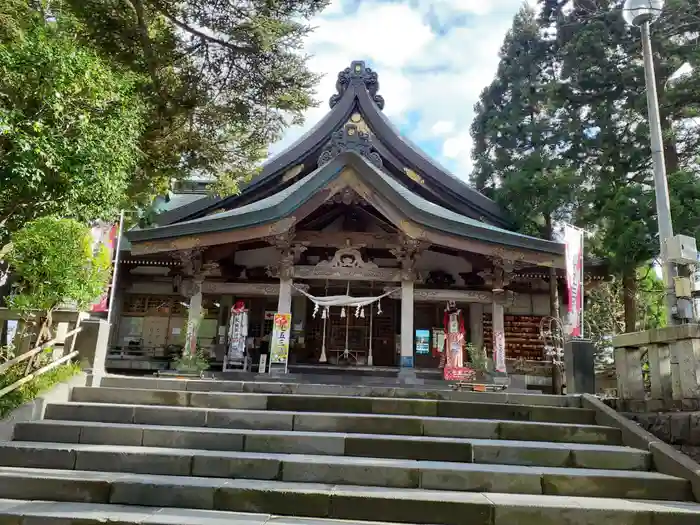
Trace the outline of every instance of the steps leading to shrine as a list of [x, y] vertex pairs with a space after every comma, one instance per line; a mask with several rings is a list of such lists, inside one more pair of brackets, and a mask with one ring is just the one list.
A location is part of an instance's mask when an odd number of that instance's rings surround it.
[[621, 429], [596, 425], [596, 410], [582, 407], [581, 398], [501, 393], [482, 393], [386, 388], [142, 379], [108, 377], [101, 388], [75, 388], [70, 403], [48, 405], [44, 420], [17, 424], [13, 442], [0, 443], [0, 521], [11, 523], [77, 523], [109, 517], [123, 523], [296, 523], [291, 516], [323, 519], [317, 525], [343, 520], [410, 523], [494, 525], [544, 523], [644, 525], [700, 523], [700, 510], [687, 479], [654, 472], [651, 452], [624, 446]]

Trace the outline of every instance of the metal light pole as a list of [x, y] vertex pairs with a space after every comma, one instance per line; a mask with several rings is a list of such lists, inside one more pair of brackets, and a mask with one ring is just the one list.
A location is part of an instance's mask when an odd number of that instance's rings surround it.
[[623, 16], [626, 22], [641, 29], [647, 100], [652, 160], [653, 164], [655, 193], [661, 258], [662, 266], [668, 325], [676, 323], [672, 313], [676, 306], [676, 300], [674, 282], [675, 266], [667, 260], [666, 254], [667, 250], [666, 243], [673, 235], [673, 229], [670, 208], [669, 192], [666, 174], [657, 90], [651, 43], [650, 28], [651, 23], [660, 15], [664, 5], [664, 0], [626, 0], [623, 9]]

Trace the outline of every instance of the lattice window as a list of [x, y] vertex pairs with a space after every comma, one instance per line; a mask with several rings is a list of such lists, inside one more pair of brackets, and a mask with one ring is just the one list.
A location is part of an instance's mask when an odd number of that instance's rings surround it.
[[130, 295], [126, 295], [123, 311], [124, 314], [155, 316], [168, 316], [172, 315], [181, 316], [186, 316], [186, 308], [181, 303], [182, 299], [177, 296], [147, 295]]
[[147, 309], [147, 296], [128, 295], [125, 304], [124, 312], [134, 314], [141, 314], [146, 313]]
[[173, 298], [169, 296], [148, 296], [147, 303], [147, 313], [150, 315], [169, 315], [171, 311], [171, 307], [173, 302]]
[[172, 305], [171, 310], [171, 314], [175, 316], [187, 316], [187, 309], [183, 303], [185, 301], [181, 301], [175, 298]]

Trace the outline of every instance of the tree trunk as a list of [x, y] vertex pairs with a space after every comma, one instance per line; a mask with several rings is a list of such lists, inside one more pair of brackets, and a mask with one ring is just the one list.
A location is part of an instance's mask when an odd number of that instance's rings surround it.
[[638, 285], [634, 271], [627, 270], [623, 276], [623, 298], [624, 310], [625, 332], [635, 332], [637, 328], [636, 294]]

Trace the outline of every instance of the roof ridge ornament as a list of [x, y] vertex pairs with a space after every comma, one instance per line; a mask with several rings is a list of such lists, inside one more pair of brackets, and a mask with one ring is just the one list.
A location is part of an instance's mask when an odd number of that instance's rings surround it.
[[383, 110], [385, 101], [383, 97], [378, 94], [379, 87], [378, 74], [370, 68], [365, 66], [365, 61], [353, 61], [350, 67], [346, 68], [337, 74], [336, 89], [337, 93], [330, 98], [329, 104], [332, 109], [336, 105], [349, 87], [354, 86], [364, 85], [372, 99], [381, 111]]
[[370, 134], [359, 129], [357, 125], [353, 124], [347, 124], [342, 128], [334, 132], [331, 137], [324, 146], [322, 151], [318, 159], [318, 168], [322, 167], [344, 152], [351, 151], [361, 156], [378, 168], [382, 168], [383, 163], [381, 157], [374, 147], [371, 140]]

